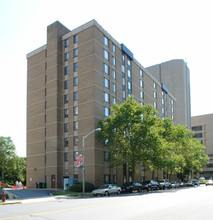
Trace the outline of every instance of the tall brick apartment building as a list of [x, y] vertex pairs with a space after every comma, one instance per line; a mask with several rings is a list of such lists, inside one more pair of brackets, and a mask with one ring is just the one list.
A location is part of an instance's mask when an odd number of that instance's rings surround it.
[[[37, 182], [45, 182], [48, 188], [63, 187], [64, 182], [64, 178], [76, 178], [82, 182], [82, 168], [77, 168], [76, 163], [76, 155], [82, 152], [82, 138], [92, 131], [97, 128], [98, 121], [107, 117], [110, 113], [110, 108], [113, 103], [121, 104], [129, 95], [133, 95], [135, 100], [142, 104], [151, 104], [157, 109], [159, 118], [170, 117], [177, 124], [175, 112], [176, 106], [176, 101], [175, 94], [171, 94], [166, 85], [160, 82], [145, 69], [134, 57], [133, 53], [123, 44], [119, 43], [94, 20], [93, 20], [71, 31], [57, 21], [47, 27], [47, 44], [28, 54], [27, 57], [28, 64], [27, 99], [27, 187], [34, 188]], [[109, 182], [113, 182], [121, 185], [124, 181], [128, 181], [131, 177], [124, 173], [122, 167], [110, 169], [105, 159], [107, 148], [95, 138], [95, 132], [92, 132], [85, 140], [85, 180], [94, 184], [99, 185]], [[139, 181], [146, 176], [149, 178], [149, 174], [141, 170], [135, 178]]]

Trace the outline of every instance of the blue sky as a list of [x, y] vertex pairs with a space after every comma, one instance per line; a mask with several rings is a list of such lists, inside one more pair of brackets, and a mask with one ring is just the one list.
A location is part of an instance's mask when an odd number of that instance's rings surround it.
[[194, 0], [134, 0], [130, 1], [124, 0], [109, 1], [95, 0], [62, 0], [58, 1], [52, 0], [0, 0], [0, 25], [1, 29], [0, 40], [0, 98], [1, 102], [0, 109], [0, 136], [11, 136], [16, 147], [18, 156], [26, 156], [26, 95], [27, 65], [26, 54], [43, 45], [46, 44], [46, 29], [48, 25], [58, 20], [71, 30], [93, 19], [94, 19], [120, 43], [124, 43], [134, 54], [134, 57], [145, 67], [173, 59], [184, 59], [188, 64], [191, 76], [191, 104], [192, 116], [213, 113], [212, 109], [213, 105], [211, 99], [212, 78], [213, 72], [212, 66], [213, 58], [212, 54], [213, 48], [213, 32], [212, 27], [213, 17], [211, 0], [204, 0], [200, 1]]

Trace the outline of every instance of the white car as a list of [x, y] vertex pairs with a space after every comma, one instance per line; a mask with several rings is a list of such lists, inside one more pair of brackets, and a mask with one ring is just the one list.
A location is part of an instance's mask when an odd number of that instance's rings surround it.
[[213, 180], [209, 179], [211, 180], [207, 180], [206, 182], [206, 186], [209, 185], [213, 185]]
[[111, 194], [118, 194], [118, 196], [121, 192], [121, 187], [116, 186], [118, 185], [112, 184], [106, 184], [102, 186], [101, 186], [97, 189], [92, 191], [92, 194], [95, 196], [100, 195], [104, 195], [109, 196]]

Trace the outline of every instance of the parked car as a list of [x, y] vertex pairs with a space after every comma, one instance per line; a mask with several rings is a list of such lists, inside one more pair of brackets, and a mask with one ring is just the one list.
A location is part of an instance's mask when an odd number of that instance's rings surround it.
[[189, 186], [194, 186], [194, 185], [193, 181], [189, 181], [185, 183], [185, 186], [191, 187]]
[[171, 187], [171, 182], [170, 184], [169, 180], [162, 180], [160, 181], [159, 182], [159, 188], [162, 189], [170, 189]]
[[206, 186], [211, 185], [213, 185], [213, 180], [207, 180], [206, 182]]
[[185, 187], [185, 183], [181, 181], [180, 183], [179, 181], [179, 185], [181, 188]]
[[171, 181], [171, 187], [174, 188], [179, 188], [180, 186], [181, 185], [177, 182], [173, 181], [172, 183]]
[[109, 196], [111, 194], [118, 194], [118, 196], [121, 192], [121, 187], [118, 186], [114, 184], [106, 184], [101, 186], [97, 189], [92, 191], [92, 194], [95, 196], [100, 195], [104, 195]]
[[199, 180], [193, 180], [193, 184], [196, 186], [199, 186], [200, 184]]
[[148, 180], [150, 181], [146, 181], [142, 182], [142, 186], [143, 190], [147, 190], [148, 191], [156, 189], [158, 190], [159, 188], [159, 183], [158, 182], [153, 180]]
[[142, 190], [142, 184], [138, 182], [129, 182], [131, 183], [126, 183], [121, 186], [122, 193], [123, 192], [128, 192], [133, 193], [131, 192], [136, 191], [141, 192]]

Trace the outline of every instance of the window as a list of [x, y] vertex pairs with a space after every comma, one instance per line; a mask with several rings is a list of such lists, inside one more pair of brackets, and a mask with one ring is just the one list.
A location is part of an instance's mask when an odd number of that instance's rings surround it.
[[68, 123], [67, 123], [65, 124], [64, 125], [64, 132], [68, 132]]
[[109, 161], [110, 157], [109, 159], [109, 152], [106, 152], [105, 150], [104, 155], [104, 161]]
[[127, 63], [128, 64], [126, 65], [131, 66], [131, 62], [128, 58]]
[[116, 75], [115, 70], [112, 70], [112, 78], [115, 79], [116, 79]]
[[114, 92], [116, 92], [116, 87], [115, 83], [112, 83], [112, 92], [116, 93]]
[[78, 92], [74, 92], [74, 101], [78, 100]]
[[122, 72], [125, 73], [125, 67], [126, 66], [122, 65]]
[[74, 77], [73, 80], [73, 84], [74, 86], [78, 86], [78, 77]]
[[105, 78], [104, 79], [104, 86], [105, 88], [109, 88], [109, 80]]
[[143, 93], [144, 92], [140, 91], [140, 98], [143, 99]]
[[69, 156], [67, 151], [66, 153], [65, 151], [64, 156], [64, 162], [68, 162], [69, 161], [69, 157], [67, 156]]
[[131, 90], [131, 83], [128, 81], [127, 87], [128, 85], [128, 90]]
[[75, 64], [74, 62], [74, 67], [73, 68], [74, 72], [78, 70], [78, 62], [76, 62]]
[[104, 35], [104, 44], [108, 47], [109, 46], [109, 42], [108, 37], [107, 39]]
[[109, 184], [110, 182], [110, 175], [106, 174], [104, 176], [104, 184]]
[[131, 77], [131, 71], [129, 69], [127, 72], [127, 75], [130, 79]]
[[192, 131], [198, 131], [202, 130], [202, 126], [193, 126], [192, 129]]
[[78, 115], [78, 107], [77, 106], [73, 108], [73, 112], [74, 116]]
[[112, 44], [112, 52], [116, 53], [115, 52], [116, 48], [114, 44]]
[[78, 35], [74, 35], [73, 41], [74, 43], [78, 43]]
[[74, 130], [78, 130], [78, 121], [74, 121], [74, 122], [73, 126]]
[[104, 100], [105, 102], [109, 102], [109, 94], [105, 92], [104, 95]]
[[122, 62], [124, 65], [125, 61], [125, 57], [123, 53], [122, 55]]
[[65, 48], [69, 46], [69, 40], [67, 38], [64, 42], [64, 46]]
[[116, 98], [114, 97], [112, 97], [112, 102], [113, 104], [116, 103]]
[[143, 71], [141, 70], [140, 69], [139, 73], [142, 78], [143, 76]]
[[68, 147], [69, 142], [68, 139], [69, 138], [64, 138], [64, 147]]
[[64, 69], [64, 74], [67, 75], [68, 75], [69, 71], [69, 69], [67, 65]]
[[125, 78], [123, 76], [122, 81], [122, 85], [125, 86]]
[[104, 65], [104, 72], [107, 74], [109, 74], [109, 66], [105, 64]]
[[157, 104], [155, 100], [153, 104], [153, 105], [156, 110], [157, 108]]
[[68, 103], [68, 95], [66, 95], [68, 94], [64, 95], [64, 104], [67, 103]]
[[112, 63], [115, 67], [116, 61], [115, 63], [115, 58], [116, 57], [112, 56]]
[[140, 87], [143, 88], [143, 81], [142, 80], [138, 81], [140, 82]]
[[153, 88], [156, 89], [156, 84], [157, 83], [153, 82]]
[[78, 56], [78, 48], [75, 48], [73, 52], [74, 58]]
[[69, 113], [68, 109], [64, 109], [64, 118], [67, 118]]
[[73, 142], [75, 147], [76, 146], [78, 145], [78, 137], [76, 136], [74, 136]]
[[104, 142], [104, 146], [108, 146], [108, 139], [105, 139]]
[[202, 136], [202, 133], [196, 133], [195, 135], [194, 133], [194, 138], [202, 138], [203, 134]]
[[67, 79], [64, 83], [64, 89], [68, 89], [68, 81]]
[[65, 53], [65, 61], [68, 61], [69, 57], [69, 54], [67, 53]]
[[109, 115], [109, 108], [105, 107], [104, 108], [104, 114], [107, 118]]
[[105, 49], [104, 51], [104, 58], [107, 60], [109, 60], [109, 54]]
[[125, 91], [122, 91], [122, 96], [125, 100], [126, 94], [125, 96]]
[[115, 175], [113, 175], [113, 184], [117, 184], [117, 176]]
[[153, 95], [153, 96], [156, 100], [157, 97], [157, 94], [154, 90]]

